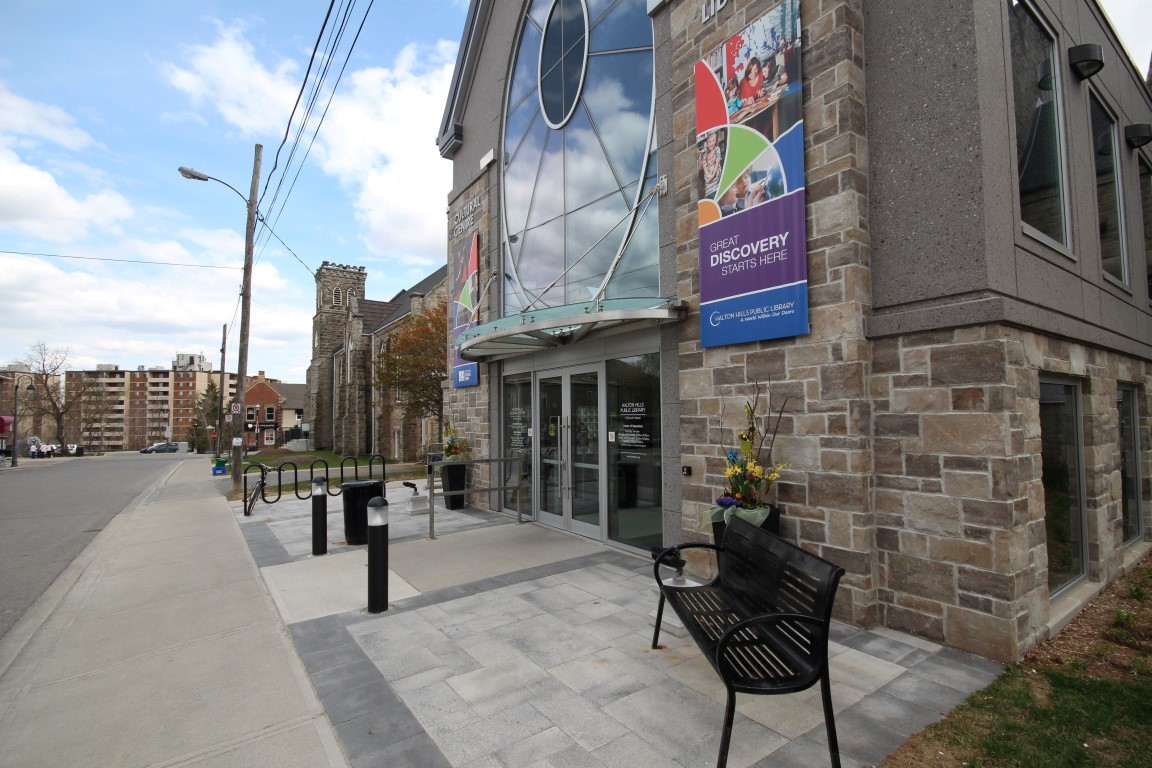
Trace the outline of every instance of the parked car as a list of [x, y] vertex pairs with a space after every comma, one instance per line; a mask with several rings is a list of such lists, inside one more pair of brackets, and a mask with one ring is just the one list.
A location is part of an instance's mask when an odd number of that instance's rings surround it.
[[166, 442], [158, 443], [148, 447], [140, 449], [140, 453], [174, 453], [178, 451], [178, 446], [176, 443]]

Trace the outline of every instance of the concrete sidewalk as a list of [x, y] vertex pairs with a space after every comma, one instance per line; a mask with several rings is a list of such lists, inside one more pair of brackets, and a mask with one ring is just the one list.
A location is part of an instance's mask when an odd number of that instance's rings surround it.
[[348, 763], [232, 515], [200, 459], [180, 463], [149, 496], [121, 513], [102, 531], [7, 637], [0, 654], [6, 668], [0, 680], [0, 764], [15, 766], [344, 766]]

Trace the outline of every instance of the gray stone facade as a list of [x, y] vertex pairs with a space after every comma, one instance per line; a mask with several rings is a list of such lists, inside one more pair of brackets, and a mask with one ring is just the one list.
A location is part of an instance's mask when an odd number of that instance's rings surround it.
[[[661, 352], [666, 543], [711, 538], [704, 516], [724, 483], [724, 445], [730, 446], [744, 399], [758, 386], [770, 386], [775, 408], [787, 401], [773, 458], [789, 464], [773, 493], [785, 512], [782, 535], [848, 569], [837, 598], [836, 617], [861, 626], [885, 625], [998, 659], [1014, 660], [1055, 631], [1101, 587], [1149, 548], [1152, 459], [1152, 321], [1141, 193], [1139, 164], [1152, 165], [1149, 151], [1118, 144], [1130, 278], [1124, 285], [1101, 272], [1101, 237], [1099, 233], [1089, 98], [1100, 100], [1122, 126], [1152, 122], [1152, 95], [1093, 0], [1026, 4], [1051, 32], [1059, 59], [1068, 243], [1055, 245], [1021, 223], [1012, 62], [1008, 3], [968, 0], [927, 3], [910, 0], [801, 0], [810, 332], [795, 338], [706, 348], [700, 344], [700, 266], [693, 68], [697, 60], [774, 7], [774, 1], [726, 2], [709, 17], [698, 2], [649, 2], [656, 44], [656, 116], [660, 170], [670, 189], [659, 201], [662, 289], [689, 303], [688, 318], [663, 330]], [[500, 218], [495, 168], [478, 162], [499, 143], [502, 80], [522, 3], [474, 3], [462, 56], [467, 75], [453, 85], [451, 150], [455, 172], [449, 207], [485, 194], [481, 275], [499, 265]], [[1055, 596], [1049, 591], [1040, 383], [1053, 378], [1073, 383], [1080, 394], [1084, 578]], [[500, 361], [481, 365], [481, 387], [445, 393], [453, 420], [483, 458], [500, 430]], [[1117, 386], [1137, 391], [1141, 536], [1125, 536]], [[1067, 68], [1066, 49], [1086, 41], [1103, 45], [1107, 66], [1093, 81], [1081, 81]]]

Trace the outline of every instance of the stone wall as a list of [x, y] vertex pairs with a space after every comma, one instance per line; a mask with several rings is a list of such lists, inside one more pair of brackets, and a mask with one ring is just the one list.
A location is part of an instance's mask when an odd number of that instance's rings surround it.
[[[1116, 576], [1124, 558], [1116, 390], [1118, 382], [1134, 383], [1147, 392], [1148, 365], [1117, 354], [1006, 326], [991, 325], [876, 340], [870, 385], [875, 411], [874, 501], [882, 624], [995, 658], [1013, 660], [1050, 634], [1044, 494], [1041, 462], [1040, 381], [1045, 376], [1071, 377], [1081, 391], [1088, 580], [1104, 581]], [[1140, 428], [1142, 445], [1149, 445], [1146, 418]]]
[[[366, 273], [363, 267], [340, 265], [323, 262], [316, 274], [316, 312], [313, 319], [313, 345], [310, 366], [307, 373], [306, 419], [310, 425], [310, 435], [316, 449], [329, 449], [333, 447], [333, 424], [331, 416], [333, 405], [332, 381], [333, 377], [332, 354], [344, 344], [348, 315], [348, 303], [346, 298], [351, 290], [357, 297], [364, 298]], [[342, 306], [334, 306], [333, 293], [334, 288], [341, 288]]]
[[868, 398], [869, 346], [863, 331], [870, 298], [866, 141], [864, 119], [864, 74], [859, 2], [801, 1], [808, 226], [807, 236], [811, 333], [797, 338], [704, 349], [699, 344], [699, 260], [696, 218], [696, 160], [694, 94], [691, 85], [695, 56], [711, 50], [769, 10], [775, 3], [729, 4], [703, 25], [697, 4], [681, 3], [672, 6], [672, 46], [676, 53], [672, 82], [685, 84], [672, 92], [676, 193], [678, 296], [688, 298], [695, 312], [679, 326], [682, 464], [691, 467], [692, 475], [683, 479], [683, 537], [688, 540], [709, 538], [703, 516], [724, 485], [724, 451], [734, 445], [743, 403], [756, 384], [770, 385], [774, 410], [787, 400], [773, 459], [789, 464], [774, 492], [784, 509], [783, 533], [803, 546], [846, 567], [835, 611], [838, 617], [864, 626], [877, 621], [877, 590], [873, 515], [869, 495], [871, 405]]

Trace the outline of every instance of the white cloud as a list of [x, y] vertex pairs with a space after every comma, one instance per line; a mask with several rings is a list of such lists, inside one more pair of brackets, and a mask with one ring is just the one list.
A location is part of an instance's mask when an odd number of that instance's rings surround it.
[[11, 92], [4, 84], [0, 82], [0, 135], [18, 136], [55, 143], [71, 150], [78, 150], [90, 147], [95, 143], [90, 135], [76, 126], [73, 118], [63, 110], [54, 106], [34, 102]]
[[281, 60], [270, 69], [257, 59], [255, 50], [239, 27], [221, 27], [219, 38], [210, 45], [190, 46], [187, 69], [165, 63], [161, 71], [172, 85], [189, 96], [194, 106], [211, 105], [229, 123], [239, 129], [244, 136], [282, 135], [299, 87], [297, 65], [290, 60]]
[[115, 234], [119, 234], [121, 221], [131, 218], [133, 212], [128, 200], [115, 191], [105, 189], [81, 199], [75, 197], [58, 184], [52, 174], [23, 162], [15, 152], [0, 143], [0, 179], [4, 180], [0, 187], [0, 230], [9, 229], [59, 243], [80, 241], [93, 229]]
[[[446, 229], [443, 211], [451, 184], [451, 164], [439, 156], [435, 142], [456, 55], [457, 44], [443, 41], [428, 45], [411, 44], [402, 50], [391, 67], [368, 68], [346, 73], [330, 106], [309, 159], [349, 191], [368, 253], [422, 266], [427, 271], [443, 262], [446, 252]], [[298, 91], [301, 68], [286, 60], [266, 67], [239, 27], [223, 27], [214, 44], [192, 47], [187, 66], [164, 65], [170, 83], [190, 96], [195, 106], [209, 105], [245, 135], [282, 135]], [[328, 97], [322, 94], [312, 120], [318, 119]]]

